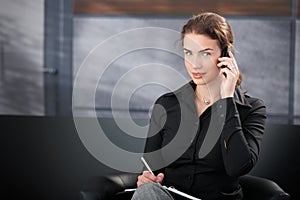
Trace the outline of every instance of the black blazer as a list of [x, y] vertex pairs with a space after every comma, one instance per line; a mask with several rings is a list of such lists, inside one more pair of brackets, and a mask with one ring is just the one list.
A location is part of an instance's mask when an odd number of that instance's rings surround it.
[[252, 98], [244, 93], [237, 87], [233, 98], [220, 99], [211, 106], [200, 116], [197, 115], [195, 103], [195, 84], [191, 81], [176, 91], [165, 94], [157, 100], [153, 109], [145, 149], [145, 156], [150, 164], [156, 171], [156, 173], [162, 172], [165, 174], [164, 185], [173, 186], [178, 189], [203, 199], [237, 199], [242, 193], [238, 181], [238, 177], [247, 173], [252, 169], [258, 159], [259, 151], [265, 127], [266, 115], [266, 109], [263, 101], [256, 98]]

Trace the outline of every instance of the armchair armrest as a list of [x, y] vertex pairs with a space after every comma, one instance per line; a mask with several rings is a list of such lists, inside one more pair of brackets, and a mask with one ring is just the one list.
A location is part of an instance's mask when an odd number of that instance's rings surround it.
[[94, 200], [117, 199], [130, 199], [130, 198], [133, 193], [128, 192], [124, 192], [123, 193], [124, 189], [131, 188], [136, 188], [136, 186], [137, 178], [138, 174], [126, 173], [120, 173], [118, 174], [109, 174], [111, 175], [93, 177], [85, 184], [80, 192], [80, 199], [83, 200]]
[[[122, 173], [118, 174], [114, 174], [103, 176], [94, 177], [90, 179], [80, 192], [80, 200], [104, 200], [108, 199], [113, 200], [127, 200], [131, 199], [133, 192], [124, 192], [124, 189], [131, 188], [136, 188], [137, 178], [138, 174], [126, 173]], [[244, 200], [290, 200], [290, 195], [288, 194], [274, 182], [268, 179], [250, 175], [245, 175], [240, 178], [240, 183], [243, 189], [244, 196]]]
[[250, 175], [245, 175], [241, 177], [240, 178], [240, 183], [243, 189], [244, 196], [244, 200], [290, 200], [290, 195], [288, 194], [280, 187], [274, 182], [273, 181], [268, 179]]

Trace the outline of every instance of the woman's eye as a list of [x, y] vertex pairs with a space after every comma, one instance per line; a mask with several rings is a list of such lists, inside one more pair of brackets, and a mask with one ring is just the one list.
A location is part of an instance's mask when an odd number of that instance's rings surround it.
[[202, 54], [203, 56], [207, 56], [212, 55], [208, 52], [203, 52]]
[[189, 51], [186, 51], [184, 52], [186, 56], [189, 56], [193, 54]]

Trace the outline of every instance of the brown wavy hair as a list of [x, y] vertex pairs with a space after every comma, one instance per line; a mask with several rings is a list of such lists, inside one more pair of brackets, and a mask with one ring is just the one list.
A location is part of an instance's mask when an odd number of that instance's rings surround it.
[[[215, 13], [207, 12], [203, 12], [190, 18], [187, 23], [183, 26], [181, 33], [181, 37], [182, 43], [186, 34], [192, 33], [197, 34], [202, 34], [207, 35], [213, 39], [215, 39], [219, 41], [220, 46], [221, 50], [228, 48], [232, 51], [234, 50], [234, 40], [232, 30], [227, 20], [223, 17]], [[237, 85], [241, 85], [242, 80], [242, 76], [241, 71], [237, 83]]]

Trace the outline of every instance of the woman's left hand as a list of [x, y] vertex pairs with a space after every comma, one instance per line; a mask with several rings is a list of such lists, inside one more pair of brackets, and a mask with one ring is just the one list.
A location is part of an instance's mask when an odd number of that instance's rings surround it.
[[[217, 65], [220, 69], [220, 74], [219, 74], [221, 81], [221, 89], [220, 87], [221, 93], [221, 98], [233, 97], [237, 81], [238, 81], [240, 72], [239, 71], [237, 63], [231, 51], [228, 52], [229, 56], [230, 57], [222, 57], [218, 58], [219, 62]], [[221, 66], [225, 66], [225, 68], [221, 68]]]

